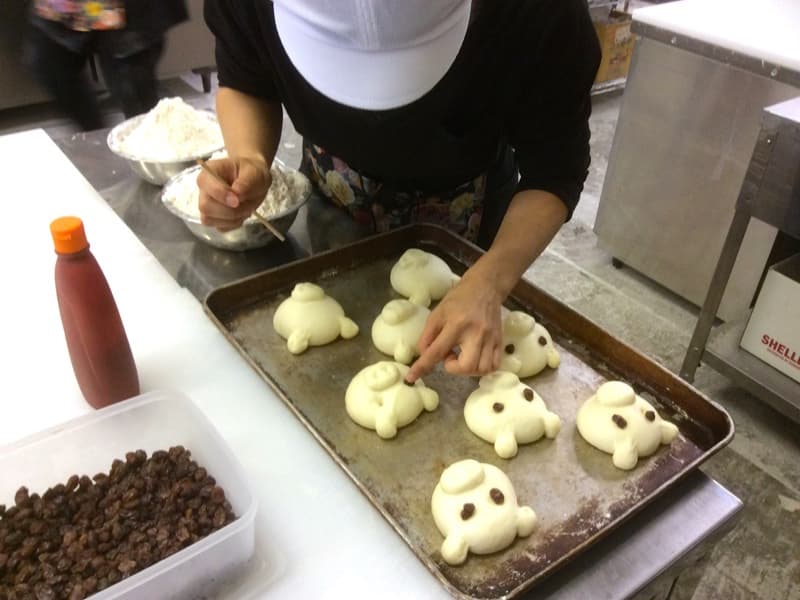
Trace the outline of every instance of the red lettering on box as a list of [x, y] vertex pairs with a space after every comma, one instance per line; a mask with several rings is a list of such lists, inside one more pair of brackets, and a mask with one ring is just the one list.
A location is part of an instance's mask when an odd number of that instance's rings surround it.
[[781, 359], [791, 364], [793, 367], [800, 368], [800, 352], [797, 351], [786, 345], [781, 343], [776, 339], [764, 333], [761, 338], [761, 343], [767, 346], [769, 352], [777, 356], [781, 357]]

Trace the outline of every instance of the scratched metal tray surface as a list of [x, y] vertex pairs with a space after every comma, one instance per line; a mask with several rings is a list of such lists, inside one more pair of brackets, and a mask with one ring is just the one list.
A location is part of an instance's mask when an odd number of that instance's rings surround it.
[[[495, 454], [492, 446], [468, 431], [463, 416], [464, 399], [478, 386], [475, 378], [449, 376], [440, 368], [423, 380], [440, 394], [439, 409], [422, 415], [391, 440], [382, 440], [375, 432], [356, 425], [345, 413], [344, 393], [351, 379], [362, 367], [387, 358], [374, 348], [370, 335], [372, 322], [388, 300], [398, 297], [389, 284], [389, 271], [405, 249], [418, 247], [441, 256], [460, 274], [481, 255], [479, 249], [436, 226], [418, 225], [385, 234], [246, 278], [214, 290], [204, 302], [208, 315], [307, 428], [453, 596], [465, 598], [515, 597], [578, 555], [730, 441], [734, 430], [730, 416], [696, 389], [529, 283], [520, 282], [506, 303], [506, 308], [526, 310], [548, 327], [562, 356], [560, 367], [523, 380], [540, 394], [550, 409], [561, 417], [563, 427], [555, 439], [520, 446], [518, 456], [506, 461]], [[531, 537], [516, 540], [507, 550], [487, 556], [470, 555], [465, 564], [453, 567], [443, 561], [439, 550], [443, 540], [429, 511], [432, 492], [445, 466], [467, 457], [495, 465], [509, 474], [521, 503], [533, 507], [539, 522]], [[579, 406], [607, 379], [625, 379], [681, 430], [677, 440], [627, 473], [613, 467], [610, 456], [590, 447], [576, 431], [575, 418]], [[296, 357], [288, 352], [285, 341], [273, 331], [272, 318], [277, 307], [300, 281], [315, 281], [342, 304], [347, 315], [358, 323], [361, 332], [354, 338], [311, 349]]]

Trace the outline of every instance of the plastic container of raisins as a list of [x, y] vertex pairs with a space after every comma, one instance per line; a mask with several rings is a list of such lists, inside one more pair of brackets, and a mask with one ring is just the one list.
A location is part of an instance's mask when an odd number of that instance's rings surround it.
[[14, 494], [23, 484], [32, 493], [43, 493], [47, 488], [66, 481], [73, 474], [92, 476], [101, 472], [108, 473], [113, 459], [125, 457], [126, 452], [142, 449], [150, 456], [154, 451], [180, 445], [191, 451], [192, 458], [217, 480], [217, 484], [223, 488], [237, 518], [232, 522], [180, 551], [91, 596], [92, 600], [164, 598], [180, 599], [212, 596], [217, 586], [229, 582], [243, 571], [254, 552], [256, 501], [247, 483], [242, 467], [213, 425], [188, 397], [176, 392], [156, 391], [126, 400], [36, 434], [0, 450], [0, 504], [14, 506]]

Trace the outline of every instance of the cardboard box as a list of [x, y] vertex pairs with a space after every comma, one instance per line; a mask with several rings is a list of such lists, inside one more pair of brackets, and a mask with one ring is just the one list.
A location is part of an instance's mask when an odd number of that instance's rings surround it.
[[602, 20], [595, 20], [594, 24], [602, 50], [602, 57], [596, 78], [594, 83], [602, 83], [626, 77], [628, 72], [633, 51], [635, 37], [631, 32], [631, 15], [620, 11], [611, 11], [608, 17]]
[[770, 267], [740, 343], [741, 347], [800, 383], [800, 253]]

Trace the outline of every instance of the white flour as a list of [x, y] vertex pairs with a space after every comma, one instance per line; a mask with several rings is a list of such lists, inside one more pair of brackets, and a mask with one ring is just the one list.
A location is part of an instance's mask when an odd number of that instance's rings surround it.
[[[272, 183], [262, 204], [258, 207], [257, 211], [261, 216], [268, 218], [281, 213], [301, 202], [310, 189], [310, 183], [304, 175], [295, 171], [284, 171], [274, 165], [271, 169]], [[199, 191], [197, 185], [197, 177], [201, 171], [197, 170], [175, 181], [165, 192], [165, 200], [185, 214], [198, 218], [200, 214], [198, 205], [199, 199]], [[212, 158], [219, 158], [221, 153], [216, 153]]]
[[125, 153], [138, 158], [162, 161], [171, 161], [204, 156], [224, 145], [219, 125], [215, 120], [209, 119], [207, 113], [197, 110], [178, 97], [162, 99], [120, 143], [120, 149]]

